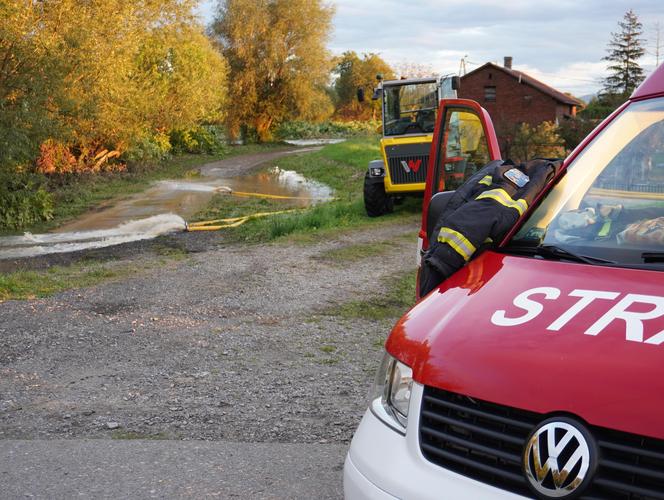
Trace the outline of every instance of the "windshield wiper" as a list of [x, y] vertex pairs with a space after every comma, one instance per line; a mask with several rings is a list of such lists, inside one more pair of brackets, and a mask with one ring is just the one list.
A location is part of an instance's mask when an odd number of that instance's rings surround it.
[[540, 252], [543, 257], [546, 252], [555, 258], [564, 258], [589, 264], [616, 264], [616, 262], [614, 261], [597, 257], [578, 254], [567, 249], [554, 245], [541, 245], [537, 248]]
[[664, 252], [645, 252], [641, 254], [641, 257], [645, 263], [651, 263], [664, 262]]
[[616, 264], [615, 261], [575, 253], [558, 246], [548, 244], [550, 245], [529, 246], [507, 247], [505, 249], [506, 251], [513, 250], [520, 253], [524, 253], [530, 255], [535, 255], [540, 256], [546, 259], [553, 259], [557, 260], [564, 259], [593, 265], [598, 264]]

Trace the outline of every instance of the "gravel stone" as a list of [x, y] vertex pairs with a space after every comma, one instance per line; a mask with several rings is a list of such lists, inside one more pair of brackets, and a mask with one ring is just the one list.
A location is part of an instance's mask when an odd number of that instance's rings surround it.
[[[366, 394], [381, 356], [382, 345], [394, 321], [350, 320], [333, 315], [330, 308], [355, 300], [366, 300], [384, 293], [384, 278], [398, 272], [413, 270], [418, 226], [415, 216], [411, 221], [379, 224], [308, 243], [275, 242], [249, 246], [225, 243], [220, 235], [186, 233], [169, 237], [172, 245], [197, 249], [187, 257], [128, 277], [81, 290], [70, 290], [45, 299], [0, 302], [0, 439], [105, 438], [107, 430], [121, 427], [136, 437], [193, 440], [222, 440], [257, 443], [348, 443], [367, 406]], [[345, 246], [390, 241], [381, 257], [339, 262], [326, 258], [327, 251]], [[116, 258], [130, 259], [139, 266], [156, 257], [140, 245], [112, 249]], [[334, 346], [334, 352], [323, 352], [320, 346]]]

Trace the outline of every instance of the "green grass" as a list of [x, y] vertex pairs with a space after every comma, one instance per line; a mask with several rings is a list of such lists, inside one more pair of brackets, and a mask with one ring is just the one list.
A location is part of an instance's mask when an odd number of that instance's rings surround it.
[[352, 244], [326, 250], [318, 256], [319, 259], [335, 263], [342, 264], [357, 262], [365, 259], [377, 257], [383, 255], [392, 249], [394, 245], [395, 239], [410, 241], [414, 241], [415, 235], [409, 232], [397, 236], [391, 239], [378, 242]]
[[406, 312], [415, 302], [416, 271], [415, 269], [393, 275], [386, 279], [383, 288], [384, 294], [360, 300], [351, 301], [325, 310], [322, 314], [340, 317], [349, 320], [355, 319], [382, 320], [394, 320]]
[[[328, 145], [318, 152], [281, 157], [278, 161], [280, 169], [296, 171], [309, 179], [324, 183], [334, 189], [336, 201], [321, 204], [290, 214], [283, 214], [251, 221], [236, 228], [226, 230], [230, 240], [254, 242], [276, 239], [289, 235], [308, 235], [301, 239], [310, 243], [309, 237], [324, 237], [327, 231], [337, 232], [344, 229], [380, 223], [389, 223], [411, 217], [421, 210], [421, 200], [416, 198], [408, 199], [391, 214], [377, 219], [367, 218], [363, 203], [363, 184], [368, 162], [380, 156], [378, 137], [351, 139], [343, 143]], [[276, 211], [291, 208], [289, 202], [277, 200], [263, 200], [260, 204], [253, 200], [217, 195], [206, 210], [197, 215], [196, 220], [225, 218], [267, 211]]]
[[[68, 266], [54, 266], [44, 270], [35, 271], [27, 270], [20, 270], [5, 274], [0, 274], [0, 302], [7, 300], [22, 300], [46, 297], [65, 290], [90, 286], [114, 279], [118, 279], [133, 275], [144, 270], [146, 267], [124, 261], [112, 261], [100, 263], [86, 261]], [[164, 263], [156, 260], [153, 265], [161, 265]]]
[[217, 194], [212, 199], [206, 208], [198, 213], [191, 221], [201, 221], [222, 218], [229, 218], [236, 217], [263, 212], [278, 211], [288, 207], [285, 203], [269, 199], [236, 197], [225, 194]]
[[323, 260], [339, 263], [345, 263], [356, 262], [371, 257], [376, 257], [384, 254], [389, 250], [388, 242], [380, 242], [378, 243], [364, 243], [356, 244], [330, 249], [322, 253], [319, 258]]

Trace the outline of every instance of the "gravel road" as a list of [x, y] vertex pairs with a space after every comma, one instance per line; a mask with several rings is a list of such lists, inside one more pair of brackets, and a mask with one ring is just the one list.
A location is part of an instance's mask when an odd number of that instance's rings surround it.
[[[280, 242], [249, 246], [224, 244], [218, 236], [185, 234], [170, 237], [169, 242], [191, 251], [185, 258], [154, 268], [152, 252], [124, 252], [142, 271], [125, 278], [90, 288], [67, 291], [46, 299], [0, 303], [0, 440], [150, 439], [214, 441], [218, 443], [236, 443], [239, 451], [253, 444], [329, 445], [336, 458], [327, 479], [338, 487], [344, 451], [367, 404], [366, 397], [391, 321], [351, 320], [335, 315], [339, 305], [355, 300], [379, 299], [385, 292], [385, 277], [414, 270], [417, 220], [379, 225], [343, 233], [314, 243]], [[377, 258], [331, 259], [329, 250], [384, 241], [387, 249]], [[311, 472], [294, 461], [291, 482], [306, 481]], [[4, 487], [14, 476], [5, 471], [0, 476], [0, 489], [20, 495], [33, 493]], [[283, 497], [313, 498], [318, 490], [290, 490]], [[179, 495], [183, 489], [165, 491], [164, 496]], [[332, 488], [331, 498], [341, 490]]]

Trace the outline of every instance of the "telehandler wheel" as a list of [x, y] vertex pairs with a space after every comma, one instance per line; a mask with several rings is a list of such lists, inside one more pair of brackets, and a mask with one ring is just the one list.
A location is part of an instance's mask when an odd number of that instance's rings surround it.
[[369, 217], [376, 217], [393, 212], [394, 202], [392, 197], [386, 194], [383, 179], [371, 178], [368, 174], [365, 176], [364, 187], [364, 201], [366, 212]]

